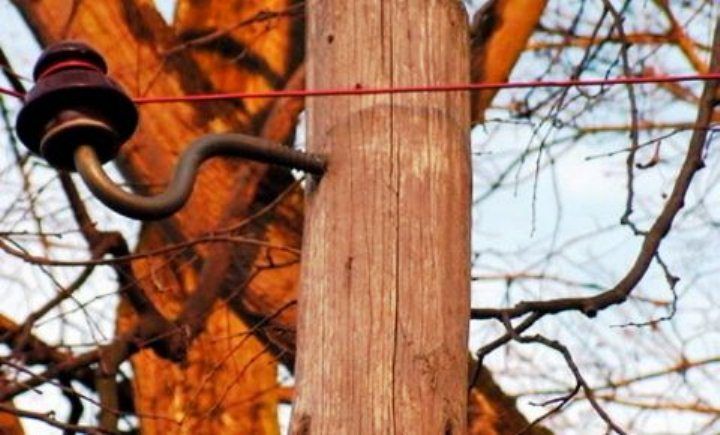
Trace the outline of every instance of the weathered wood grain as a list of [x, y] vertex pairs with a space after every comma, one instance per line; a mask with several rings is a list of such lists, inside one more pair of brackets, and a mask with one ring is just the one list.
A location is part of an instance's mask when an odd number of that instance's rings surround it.
[[[469, 309], [470, 198], [469, 95], [462, 93], [353, 97], [310, 100], [308, 149], [330, 154], [329, 173], [308, 193], [299, 303], [297, 393], [293, 425], [294, 434], [466, 434], [467, 336]], [[396, 86], [469, 81], [467, 18], [456, 0], [315, 0], [308, 3], [308, 87], [363, 86]]]

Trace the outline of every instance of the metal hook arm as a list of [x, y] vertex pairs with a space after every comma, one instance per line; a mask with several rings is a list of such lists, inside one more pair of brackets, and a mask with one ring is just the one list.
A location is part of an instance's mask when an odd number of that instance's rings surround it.
[[116, 184], [103, 170], [102, 163], [93, 147], [89, 145], [79, 145], [74, 152], [74, 161], [76, 169], [94, 195], [107, 206], [119, 213], [132, 218], [146, 220], [156, 220], [169, 216], [181, 208], [190, 196], [199, 167], [204, 161], [217, 156], [234, 156], [270, 164], [275, 164], [305, 171], [317, 175], [323, 175], [327, 163], [323, 156], [306, 153], [288, 148], [258, 137], [240, 134], [210, 134], [195, 140], [181, 156], [171, 182], [165, 191], [155, 196], [143, 196], [129, 193]]

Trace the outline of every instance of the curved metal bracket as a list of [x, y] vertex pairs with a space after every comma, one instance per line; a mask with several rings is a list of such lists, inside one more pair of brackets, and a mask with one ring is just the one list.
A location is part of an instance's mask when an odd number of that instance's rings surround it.
[[105, 205], [126, 216], [137, 219], [159, 219], [169, 216], [181, 208], [190, 196], [199, 166], [208, 159], [217, 156], [234, 156], [301, 170], [318, 175], [324, 172], [326, 163], [324, 157], [293, 150], [261, 138], [240, 134], [213, 134], [204, 136], [194, 141], [181, 157], [170, 184], [165, 192], [154, 196], [135, 195], [122, 189], [104, 173], [102, 165], [116, 157], [121, 147], [132, 135], [138, 124], [138, 111], [129, 95], [107, 75], [107, 66], [102, 56], [90, 46], [79, 42], [61, 42], [46, 49], [37, 62], [34, 73], [36, 84], [26, 97], [24, 105], [18, 116], [16, 130], [21, 140], [31, 151], [44, 157], [51, 166], [63, 170], [77, 170], [89, 188]]
[[117, 185], [105, 172], [93, 145], [79, 145], [74, 152], [74, 163], [76, 169], [94, 195], [107, 206], [119, 213], [135, 219], [150, 220], [162, 219], [178, 211], [185, 203], [191, 194], [198, 170], [204, 161], [217, 156], [234, 156], [270, 164], [274, 164], [304, 171], [316, 175], [323, 175], [326, 165], [326, 159], [322, 156], [302, 152], [278, 145], [270, 141], [257, 137], [241, 134], [211, 134], [202, 137], [193, 142], [181, 156], [174, 173], [172, 180], [164, 192], [154, 196], [143, 196], [127, 192]]

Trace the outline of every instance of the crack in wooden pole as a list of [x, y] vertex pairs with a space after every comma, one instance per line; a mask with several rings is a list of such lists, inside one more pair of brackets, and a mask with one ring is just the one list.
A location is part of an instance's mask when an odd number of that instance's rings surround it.
[[[469, 309], [470, 202], [469, 104], [467, 92], [339, 97], [308, 100], [308, 150], [329, 155], [328, 170], [320, 183], [309, 185], [299, 301], [297, 392], [292, 429], [293, 434], [462, 434], [466, 433], [467, 369], [467, 336]], [[312, 0], [308, 2], [308, 87], [369, 86], [398, 86], [469, 81], [467, 17], [460, 3], [454, 0]]]

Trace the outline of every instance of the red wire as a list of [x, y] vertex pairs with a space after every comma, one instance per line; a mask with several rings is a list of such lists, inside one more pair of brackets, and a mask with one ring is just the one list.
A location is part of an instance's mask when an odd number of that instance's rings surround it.
[[58, 71], [72, 68], [75, 69], [87, 69], [101, 71], [100, 67], [90, 62], [78, 60], [68, 60], [55, 64], [44, 71], [43, 71], [38, 80], [50, 75]]
[[16, 91], [11, 89], [0, 87], [0, 94], [3, 94], [11, 96], [19, 99], [23, 99], [25, 95], [21, 92]]
[[[156, 104], [186, 102], [204, 102], [235, 99], [281, 98], [282, 97], [310, 97], [356, 95], [398, 94], [409, 93], [451, 92], [458, 91], [553, 87], [567, 88], [577, 86], [606, 86], [627, 84], [669, 83], [676, 82], [720, 80], [720, 73], [705, 73], [701, 74], [659, 76], [620, 77], [605, 79], [577, 79], [533, 81], [448, 84], [389, 87], [363, 87], [359, 85], [349, 88], [319, 89], [291, 90], [276, 90], [249, 92], [212, 93], [177, 96], [143, 97], [134, 98], [135, 104]], [[22, 99], [24, 95], [13, 90], [0, 87], [0, 93]]]
[[360, 85], [350, 88], [293, 90], [276, 90], [252, 92], [240, 92], [213, 94], [194, 94], [181, 96], [141, 97], [133, 99], [138, 104], [146, 104], [188, 102], [202, 102], [232, 99], [246, 99], [296, 97], [311, 97], [353, 95], [365, 95], [442, 92], [500, 89], [554, 87], [593, 86], [628, 84], [663, 83], [708, 80], [720, 79], [720, 73], [707, 73], [703, 74], [665, 76], [657, 76], [621, 77], [606, 79], [597, 79], [583, 80], [577, 79], [538, 81], [451, 84], [387, 87], [364, 87]]

